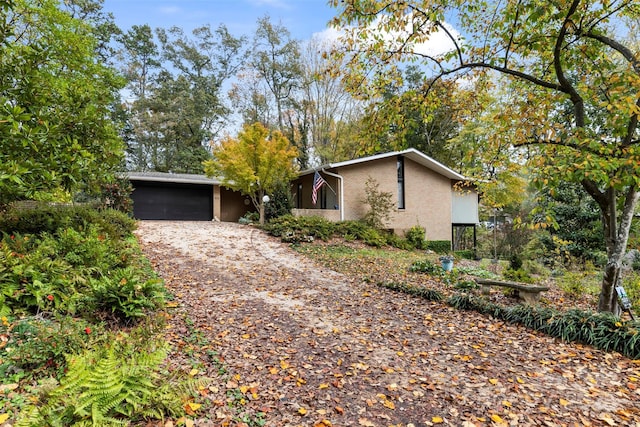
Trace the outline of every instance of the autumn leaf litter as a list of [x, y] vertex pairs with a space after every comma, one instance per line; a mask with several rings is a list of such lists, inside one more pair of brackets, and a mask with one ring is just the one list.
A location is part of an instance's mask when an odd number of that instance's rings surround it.
[[443, 303], [432, 303], [376, 286], [375, 282], [363, 280], [362, 264], [351, 274], [339, 273], [319, 265], [254, 227], [230, 223], [200, 222], [141, 221], [137, 232], [142, 248], [176, 299], [167, 309], [167, 339], [172, 345], [171, 366], [205, 379], [207, 386], [200, 389], [201, 399], [211, 401], [190, 414], [196, 425], [209, 426], [407, 426], [444, 425], [465, 426], [506, 425], [529, 426], [574, 426], [640, 426], [640, 364], [617, 354], [605, 353], [586, 346], [563, 343], [549, 337], [472, 312], [457, 311]]

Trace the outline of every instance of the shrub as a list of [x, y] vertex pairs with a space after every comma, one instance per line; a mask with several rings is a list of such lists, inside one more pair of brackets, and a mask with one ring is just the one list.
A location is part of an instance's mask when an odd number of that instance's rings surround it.
[[379, 184], [373, 177], [368, 177], [365, 183], [365, 198], [361, 201], [368, 205], [369, 209], [366, 213], [363, 219], [366, 224], [374, 228], [380, 229], [384, 228], [386, 222], [390, 219], [392, 210], [394, 206], [392, 199], [392, 194], [388, 192], [379, 191]]
[[18, 233], [23, 234], [38, 234], [45, 233], [54, 234], [61, 228], [72, 228], [78, 231], [82, 231], [92, 224], [104, 233], [112, 237], [124, 237], [130, 234], [135, 228], [135, 221], [125, 213], [111, 209], [97, 210], [85, 205], [58, 205], [38, 204], [34, 207], [24, 208], [15, 207], [10, 210], [0, 217], [0, 231], [12, 234]]
[[293, 207], [293, 200], [288, 182], [283, 182], [278, 184], [270, 198], [269, 202], [265, 204], [265, 218], [268, 220], [286, 215], [290, 215]]
[[125, 268], [111, 272], [103, 278], [92, 281], [93, 293], [93, 304], [96, 310], [113, 313], [121, 321], [129, 322], [140, 319], [150, 312], [163, 306], [166, 296], [163, 283], [160, 279], [143, 277], [137, 269]]
[[284, 241], [292, 243], [311, 240], [317, 238], [324, 240], [328, 240], [334, 233], [336, 228], [335, 224], [319, 216], [308, 216], [295, 217], [292, 215], [285, 215], [268, 221], [263, 227], [263, 229], [274, 236], [279, 237]]
[[509, 268], [503, 272], [504, 278], [514, 281], [518, 282], [527, 283], [534, 283], [534, 279], [525, 271], [521, 269], [516, 270]]
[[365, 244], [375, 247], [379, 248], [387, 244], [387, 237], [384, 232], [382, 232], [374, 228], [368, 228], [363, 234], [361, 238]]
[[364, 235], [365, 231], [369, 229], [369, 226], [364, 223], [365, 222], [354, 220], [348, 220], [346, 221], [342, 221], [336, 224], [336, 234], [344, 236], [348, 234], [354, 236], [359, 240]]
[[413, 286], [405, 283], [399, 282], [381, 282], [377, 285], [388, 289], [396, 291], [405, 293], [411, 295], [420, 297], [429, 301], [442, 301], [444, 297], [440, 292], [434, 289], [423, 287]]
[[241, 224], [245, 224], [243, 225], [258, 223], [259, 221], [259, 213], [257, 212], [247, 212], [244, 216], [240, 217], [238, 221]]
[[99, 283], [110, 280], [111, 275], [124, 269], [135, 270], [139, 276], [135, 281], [142, 283], [154, 277], [154, 274], [143, 261], [135, 240], [126, 241], [102, 233], [97, 226], [89, 224], [81, 232], [72, 227], [60, 228], [55, 234], [43, 233], [39, 235], [3, 234], [0, 243], [0, 315], [6, 315], [10, 313], [35, 314], [39, 313], [84, 314], [90, 315], [94, 307], [94, 290], [89, 283]]
[[457, 289], [465, 291], [469, 291], [477, 289], [478, 287], [477, 283], [473, 280], [460, 280], [462, 281], [458, 281], [454, 284], [454, 288]]
[[455, 256], [458, 258], [466, 259], [471, 260], [475, 259], [475, 254], [473, 250], [459, 250], [454, 252]]
[[426, 273], [433, 275], [438, 275], [442, 273], [442, 269], [441, 266], [435, 264], [427, 259], [416, 261], [409, 266], [409, 271], [414, 272]]
[[103, 209], [111, 209], [130, 215], [133, 213], [133, 200], [131, 199], [131, 195], [133, 188], [129, 179], [121, 178], [115, 182], [103, 185], [101, 189], [101, 198], [100, 202]]
[[431, 240], [426, 242], [426, 249], [431, 250], [439, 254], [445, 254], [451, 251], [451, 241], [447, 240]]
[[105, 209], [98, 211], [94, 211], [90, 219], [92, 223], [96, 225], [98, 229], [107, 235], [113, 238], [123, 238], [130, 235], [136, 227], [136, 221], [125, 213], [118, 210], [110, 209]]
[[513, 254], [510, 258], [510, 263], [509, 268], [512, 270], [519, 270], [521, 269], [523, 265], [523, 261], [522, 260], [517, 254]]
[[10, 373], [19, 370], [29, 370], [32, 376], [44, 370], [45, 376], [50, 369], [60, 371], [66, 366], [65, 355], [78, 353], [89, 348], [101, 327], [82, 320], [64, 316], [57, 316], [52, 319], [45, 319], [32, 316], [15, 321], [7, 327], [0, 326], [2, 333], [7, 339], [5, 346], [0, 349], [0, 377], [6, 377]]
[[411, 227], [411, 228], [405, 232], [405, 238], [414, 248], [423, 250], [427, 248], [427, 242], [425, 238], [426, 234], [425, 228], [418, 225]]
[[393, 247], [404, 250], [411, 250], [415, 248], [412, 243], [394, 233], [387, 233], [386, 238], [386, 244]]

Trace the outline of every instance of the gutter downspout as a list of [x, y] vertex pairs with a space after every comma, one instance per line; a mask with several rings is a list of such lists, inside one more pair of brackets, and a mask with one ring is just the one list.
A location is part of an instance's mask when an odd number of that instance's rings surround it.
[[324, 169], [322, 169], [322, 172], [329, 176], [331, 176], [337, 178], [340, 182], [340, 199], [339, 204], [340, 216], [340, 220], [344, 222], [344, 206], [343, 185], [343, 178], [341, 175], [328, 172]]

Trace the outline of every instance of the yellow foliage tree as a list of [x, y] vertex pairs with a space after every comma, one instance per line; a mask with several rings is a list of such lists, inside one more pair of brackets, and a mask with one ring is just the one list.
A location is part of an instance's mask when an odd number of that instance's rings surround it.
[[287, 182], [295, 176], [297, 171], [294, 161], [298, 154], [296, 150], [282, 133], [278, 131], [271, 131], [259, 123], [245, 125], [236, 138], [228, 136], [217, 145], [213, 147], [213, 159], [203, 162], [205, 173], [209, 176], [219, 176], [224, 186], [250, 197], [254, 205], [260, 214], [260, 224], [264, 224], [264, 196], [273, 192], [280, 183]]

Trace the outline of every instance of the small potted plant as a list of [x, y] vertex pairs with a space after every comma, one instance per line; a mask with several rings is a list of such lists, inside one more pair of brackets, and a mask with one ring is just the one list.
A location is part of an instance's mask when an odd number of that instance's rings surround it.
[[439, 257], [439, 261], [441, 262], [442, 267], [445, 272], [451, 272], [453, 268], [453, 264], [454, 258], [452, 255], [444, 255]]

